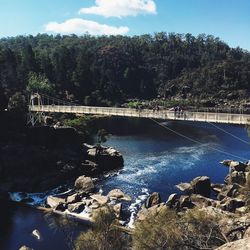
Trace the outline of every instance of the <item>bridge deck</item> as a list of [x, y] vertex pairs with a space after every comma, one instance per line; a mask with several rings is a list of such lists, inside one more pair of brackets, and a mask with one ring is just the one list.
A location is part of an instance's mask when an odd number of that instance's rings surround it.
[[218, 123], [241, 124], [250, 124], [250, 115], [242, 114], [221, 113], [201, 112], [195, 112], [187, 111], [181, 115], [175, 115], [174, 111], [165, 110], [153, 111], [155, 110], [145, 109], [139, 110], [135, 109], [125, 108], [101, 107], [83, 106], [73, 106], [51, 105], [29, 105], [29, 111], [32, 112], [59, 113], [89, 114], [127, 117], [150, 118], [168, 120], [184, 120], [188, 121], [211, 122]]

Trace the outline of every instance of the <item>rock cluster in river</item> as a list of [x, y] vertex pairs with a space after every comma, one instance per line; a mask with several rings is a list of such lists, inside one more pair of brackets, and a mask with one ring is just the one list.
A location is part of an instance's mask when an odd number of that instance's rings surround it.
[[[176, 210], [177, 213], [182, 213], [192, 208], [196, 207], [197, 209], [205, 211], [209, 215], [213, 215], [219, 218], [219, 225], [229, 241], [237, 241], [233, 243], [229, 243], [219, 248], [220, 250], [233, 249], [247, 249], [244, 244], [249, 243], [250, 231], [249, 201], [250, 197], [249, 193], [250, 191], [249, 181], [250, 167], [250, 162], [245, 163], [231, 160], [226, 160], [221, 163], [229, 168], [229, 172], [224, 181], [224, 184], [215, 184], [211, 183], [210, 178], [206, 176], [200, 176], [195, 178], [189, 183], [181, 183], [175, 186], [184, 194], [173, 193], [169, 196], [166, 202], [162, 202], [159, 193], [154, 193], [149, 196], [144, 205], [138, 213], [137, 216], [137, 221], [145, 220], [150, 215], [157, 214], [162, 208], [167, 207]], [[211, 198], [211, 194], [216, 195], [216, 198]]]
[[95, 192], [96, 188], [94, 181], [91, 177], [81, 176], [76, 179], [74, 188], [73, 192], [69, 195], [61, 197], [52, 196], [48, 196], [46, 201], [46, 205], [50, 208], [52, 208], [53, 212], [63, 215], [68, 215], [72, 216], [76, 219], [84, 221], [86, 223], [91, 223], [93, 220], [93, 214], [100, 209], [105, 206], [109, 206], [114, 212], [117, 218], [121, 220], [122, 205], [121, 201], [129, 201], [132, 199], [121, 190], [119, 189], [114, 189], [110, 191], [107, 195], [103, 195]]

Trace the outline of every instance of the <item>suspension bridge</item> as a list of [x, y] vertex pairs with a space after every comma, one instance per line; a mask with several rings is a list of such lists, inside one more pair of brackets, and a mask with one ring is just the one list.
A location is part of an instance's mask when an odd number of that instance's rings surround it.
[[121, 108], [115, 107], [106, 107], [84, 106], [77, 105], [73, 103], [50, 97], [46, 95], [41, 95], [37, 93], [31, 95], [29, 101], [29, 116], [28, 123], [34, 126], [38, 120], [41, 122], [44, 117], [46, 113], [60, 113], [83, 114], [99, 115], [110, 116], [131, 117], [144, 118], [167, 120], [193, 121], [202, 122], [217, 123], [238, 124], [245, 125], [250, 124], [250, 115], [241, 113], [237, 114], [233, 113], [205, 112], [197, 112], [193, 111], [177, 112], [171, 110], [161, 109], [154, 110], [150, 109]]

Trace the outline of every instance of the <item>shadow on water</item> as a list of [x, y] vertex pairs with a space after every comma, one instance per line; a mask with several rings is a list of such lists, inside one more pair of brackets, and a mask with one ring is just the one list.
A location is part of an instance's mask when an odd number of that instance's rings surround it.
[[[67, 250], [69, 249], [66, 243], [65, 234], [60, 229], [56, 230], [50, 227], [47, 220], [45, 218], [44, 213], [38, 210], [31, 207], [6, 202], [1, 204], [0, 219], [0, 249], [7, 250], [16, 250], [25, 245], [36, 250], [55, 250], [53, 249]], [[34, 229], [38, 229], [43, 239], [39, 241], [31, 234]], [[77, 234], [82, 227], [78, 227], [76, 234]]]

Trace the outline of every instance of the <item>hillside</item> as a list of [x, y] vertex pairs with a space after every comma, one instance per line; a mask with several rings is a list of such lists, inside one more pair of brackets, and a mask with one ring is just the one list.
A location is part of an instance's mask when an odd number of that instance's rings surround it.
[[236, 100], [249, 98], [250, 88], [250, 53], [239, 48], [231, 48], [218, 38], [202, 34], [195, 37], [190, 34], [185, 35], [161, 32], [153, 36], [147, 35], [130, 37], [124, 36], [105, 36], [95, 37], [87, 35], [80, 37], [74, 35], [68, 36], [53, 36], [42, 34], [35, 36], [22, 36], [0, 39], [0, 86], [9, 98], [18, 91], [24, 94], [32, 72], [38, 79], [45, 79], [47, 83], [52, 84], [54, 91], [53, 95], [92, 105], [109, 105], [120, 104], [129, 98], [150, 99], [157, 98], [177, 98], [197, 100], [220, 99]]

